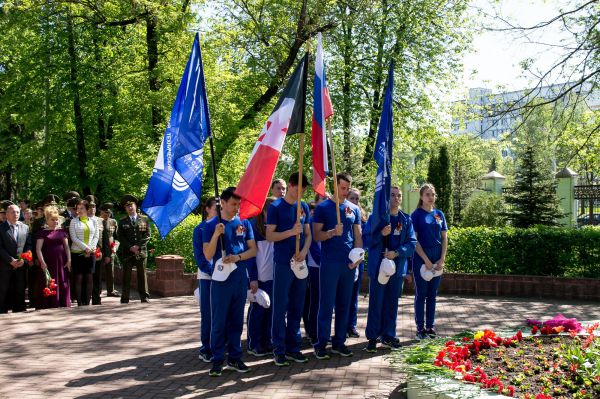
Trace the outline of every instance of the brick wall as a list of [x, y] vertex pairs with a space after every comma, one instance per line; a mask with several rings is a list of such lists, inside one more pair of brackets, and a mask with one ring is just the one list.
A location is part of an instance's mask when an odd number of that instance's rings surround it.
[[[184, 258], [177, 255], [165, 255], [156, 257], [156, 270], [152, 271], [147, 271], [147, 278], [150, 293], [161, 297], [167, 297], [187, 295], [192, 295], [197, 285], [197, 275], [194, 273], [184, 273]], [[115, 268], [115, 284], [122, 284], [122, 268]], [[131, 288], [137, 290], [137, 274], [135, 268], [132, 272], [131, 284]]]
[[[548, 299], [563, 299], [600, 301], [600, 279], [584, 279], [531, 276], [485, 275], [450, 273], [445, 273], [442, 279], [439, 293], [449, 295], [464, 295], [510, 297], [526, 297]], [[197, 286], [196, 273], [184, 273], [183, 257], [176, 255], [164, 255], [156, 258], [157, 271], [151, 271], [147, 273], [149, 288], [151, 294], [164, 297], [186, 295], [191, 295]], [[361, 292], [368, 292], [369, 279], [366, 272], [362, 274]], [[404, 284], [403, 294], [414, 295], [414, 284]], [[122, 281], [122, 269], [115, 268], [115, 282], [120, 285]], [[131, 287], [137, 290], [137, 276], [134, 269], [132, 273]]]

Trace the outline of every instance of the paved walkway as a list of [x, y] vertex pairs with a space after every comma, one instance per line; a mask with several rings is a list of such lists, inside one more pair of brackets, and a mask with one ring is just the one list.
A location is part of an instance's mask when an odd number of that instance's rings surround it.
[[[193, 296], [152, 300], [148, 306], [135, 302], [120, 306], [118, 298], [103, 298], [103, 305], [83, 308], [56, 309], [15, 314], [0, 315], [0, 397], [13, 398], [105, 398], [109, 397], [128, 398], [214, 397], [265, 398], [273, 397], [286, 398], [380, 398], [392, 396], [402, 377], [389, 368], [385, 349], [371, 355], [361, 350], [365, 344], [364, 337], [347, 341], [356, 354], [351, 358], [334, 357], [328, 361], [318, 361], [311, 356], [308, 364], [295, 364], [286, 368], [275, 368], [269, 358], [257, 361], [249, 356], [244, 356], [253, 371], [244, 375], [227, 370], [219, 379], [207, 376], [209, 365], [197, 360], [199, 315]], [[505, 298], [439, 297], [437, 329], [442, 334], [452, 334], [466, 329], [514, 327], [527, 318], [551, 317], [558, 313], [584, 320], [600, 319], [600, 306], [596, 303], [570, 302], [547, 302]], [[414, 333], [411, 296], [400, 300], [399, 337], [408, 344]], [[359, 329], [363, 335], [366, 321], [367, 299], [360, 297]], [[305, 354], [312, 352], [307, 345]]]

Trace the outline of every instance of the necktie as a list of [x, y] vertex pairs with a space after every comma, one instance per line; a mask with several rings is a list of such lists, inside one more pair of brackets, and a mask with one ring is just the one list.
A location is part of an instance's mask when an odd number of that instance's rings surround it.
[[18, 230], [16, 225], [11, 224], [11, 231], [14, 238], [16, 243], [18, 243]]
[[136, 218], [132, 216], [131, 219], [131, 223], [134, 224], [135, 224], [136, 220]]

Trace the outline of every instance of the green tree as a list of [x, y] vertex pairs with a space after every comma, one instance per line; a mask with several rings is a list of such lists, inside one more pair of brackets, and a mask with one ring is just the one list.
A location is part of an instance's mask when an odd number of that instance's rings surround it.
[[552, 226], [557, 224], [556, 220], [562, 216], [556, 191], [556, 184], [552, 173], [543, 161], [540, 153], [532, 146], [527, 146], [519, 157], [514, 184], [505, 195], [505, 201], [509, 207], [507, 216], [515, 227], [524, 228], [539, 224]]
[[461, 223], [461, 227], [473, 227], [482, 226], [496, 228], [505, 227], [507, 222], [506, 215], [506, 206], [501, 195], [493, 193], [485, 193], [472, 196], [468, 201], [462, 212]]

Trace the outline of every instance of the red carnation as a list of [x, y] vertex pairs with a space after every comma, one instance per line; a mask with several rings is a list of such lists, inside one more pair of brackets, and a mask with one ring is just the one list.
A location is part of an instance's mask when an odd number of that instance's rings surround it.
[[102, 257], [102, 253], [99, 247], [97, 247], [95, 251], [95, 256], [96, 260], [100, 260]]

